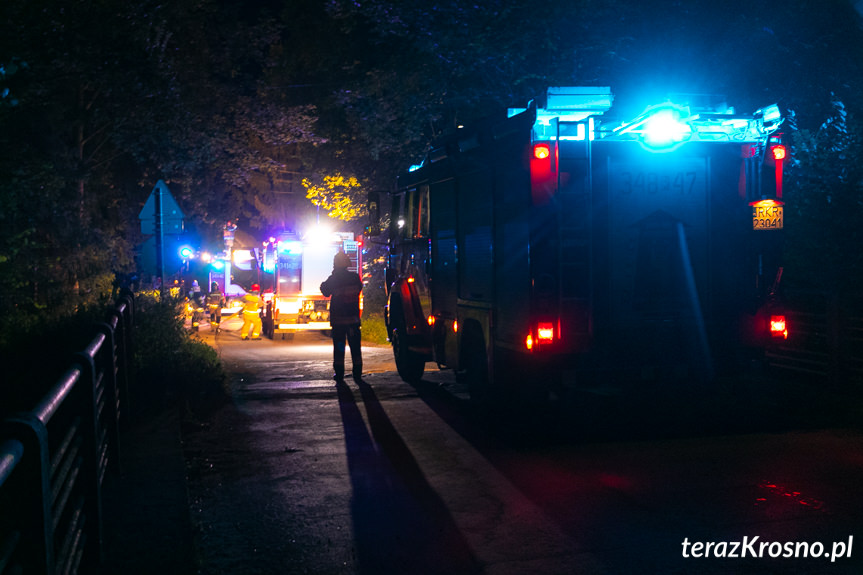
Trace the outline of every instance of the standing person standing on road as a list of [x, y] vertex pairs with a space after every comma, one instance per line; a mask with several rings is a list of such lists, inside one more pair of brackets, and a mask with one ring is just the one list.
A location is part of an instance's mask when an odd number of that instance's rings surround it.
[[242, 297], [243, 312], [243, 325], [241, 329], [241, 340], [251, 339], [254, 340], [260, 339], [261, 329], [261, 325], [260, 310], [262, 306], [262, 301], [259, 294], [261, 287], [257, 284], [252, 284], [250, 291]]
[[214, 281], [211, 285], [211, 290], [207, 297], [207, 304], [210, 315], [210, 319], [211, 329], [215, 331], [215, 333], [219, 333], [222, 314], [222, 309], [226, 304], [225, 297], [221, 291], [218, 283]]
[[362, 281], [359, 275], [348, 270], [350, 259], [346, 253], [339, 251], [334, 257], [332, 274], [321, 284], [320, 289], [323, 295], [331, 298], [329, 311], [333, 349], [334, 380], [339, 383], [344, 381], [346, 339], [351, 353], [353, 379], [357, 383], [362, 383], [361, 326], [359, 300], [362, 289]]

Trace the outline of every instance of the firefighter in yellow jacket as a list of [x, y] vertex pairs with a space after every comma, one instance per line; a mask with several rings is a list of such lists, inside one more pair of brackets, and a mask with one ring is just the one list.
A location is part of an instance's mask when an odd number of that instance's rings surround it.
[[255, 340], [260, 339], [262, 324], [260, 316], [260, 310], [262, 307], [262, 300], [260, 296], [260, 286], [257, 284], [253, 284], [249, 292], [242, 297], [243, 312], [242, 310], [243, 321], [243, 325], [241, 329], [241, 339], [244, 340], [250, 339]]

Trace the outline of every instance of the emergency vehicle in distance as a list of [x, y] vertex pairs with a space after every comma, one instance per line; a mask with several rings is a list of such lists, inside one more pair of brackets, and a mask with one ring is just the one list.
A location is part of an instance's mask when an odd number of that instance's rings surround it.
[[[785, 152], [778, 129], [784, 119], [776, 105], [742, 116], [723, 106], [709, 109], [667, 102], [650, 108], [630, 122], [605, 125], [600, 121], [614, 101], [610, 88], [549, 88], [544, 109], [531, 105], [462, 129], [436, 143], [420, 165], [400, 176], [392, 193], [386, 276], [387, 300], [385, 319], [399, 374], [406, 382], [420, 379], [428, 361], [453, 370], [467, 381], [472, 397], [486, 399], [514, 389], [544, 398], [551, 391], [624, 374], [626, 378], [712, 380], [716, 374], [746, 364], [749, 352], [759, 352], [771, 337], [787, 337], [788, 332], [774, 296], [781, 275], [782, 171]], [[379, 233], [381, 191], [369, 193], [370, 233]]]
[[320, 293], [320, 285], [332, 272], [333, 258], [340, 249], [351, 258], [350, 270], [362, 274], [362, 241], [351, 232], [330, 232], [320, 227], [302, 236], [292, 231], [284, 231], [263, 245], [263, 273], [272, 275], [272, 291], [262, 294], [265, 306], [262, 323], [264, 335], [272, 339], [277, 333], [283, 335], [300, 330], [329, 330], [329, 300]]

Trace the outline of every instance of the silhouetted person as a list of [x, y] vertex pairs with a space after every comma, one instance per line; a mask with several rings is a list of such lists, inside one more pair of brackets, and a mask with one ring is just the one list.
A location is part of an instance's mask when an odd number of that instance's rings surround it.
[[350, 348], [352, 364], [352, 374], [355, 381], [360, 384], [362, 373], [361, 336], [361, 325], [359, 300], [362, 289], [362, 281], [359, 275], [348, 270], [350, 259], [346, 253], [339, 251], [334, 257], [332, 274], [321, 284], [320, 289], [324, 296], [330, 297], [330, 306], [329, 315], [333, 345], [333, 355], [334, 381], [343, 383], [345, 367], [345, 348], [346, 340]]

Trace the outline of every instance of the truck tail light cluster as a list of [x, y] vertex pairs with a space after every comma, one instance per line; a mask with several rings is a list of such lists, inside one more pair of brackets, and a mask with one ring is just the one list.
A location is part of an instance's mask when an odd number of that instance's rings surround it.
[[535, 331], [531, 331], [525, 338], [525, 346], [528, 351], [532, 351], [540, 346], [550, 344], [555, 340], [555, 328], [553, 322], [539, 322]]
[[771, 315], [770, 320], [770, 332], [772, 337], [787, 339], [788, 333], [786, 319], [785, 315]]

